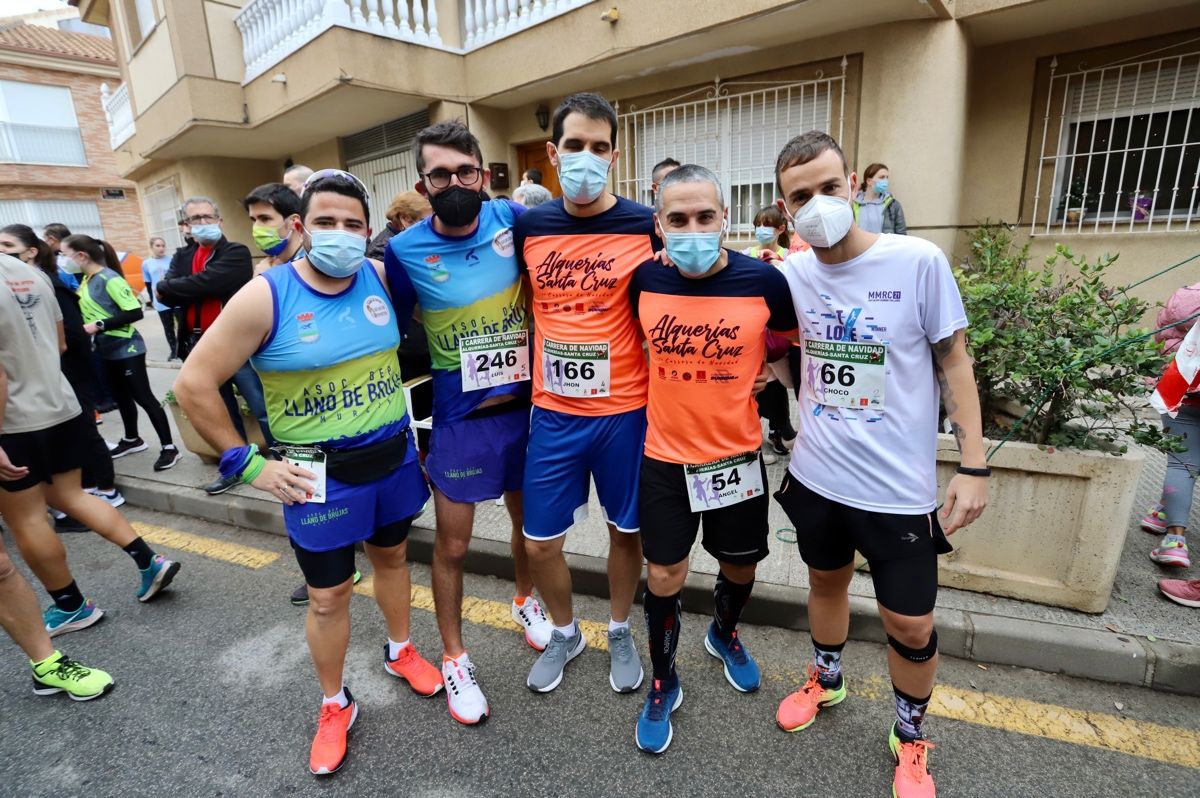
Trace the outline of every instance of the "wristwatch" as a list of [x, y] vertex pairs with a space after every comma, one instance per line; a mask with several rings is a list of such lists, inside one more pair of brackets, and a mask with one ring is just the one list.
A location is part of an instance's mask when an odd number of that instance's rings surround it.
[[956, 469], [956, 473], [959, 474], [975, 477], [990, 477], [992, 473], [991, 468], [987, 466], [980, 468], [972, 468], [959, 465]]
[[98, 331], [103, 331], [106, 329], [105, 320], [98, 320], [94, 323]]

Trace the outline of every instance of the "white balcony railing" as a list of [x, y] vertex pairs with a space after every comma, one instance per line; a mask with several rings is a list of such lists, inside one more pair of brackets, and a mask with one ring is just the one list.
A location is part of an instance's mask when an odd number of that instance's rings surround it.
[[547, 20], [588, 4], [596, 0], [460, 0], [460, 12], [462, 16], [464, 36], [464, 49], [468, 50], [486, 45]]
[[115, 150], [135, 133], [135, 124], [133, 110], [130, 102], [127, 84], [121, 84], [115, 92], [111, 91], [107, 83], [101, 83], [102, 103], [109, 127], [111, 148]]
[[458, 0], [457, 10], [460, 16], [463, 44], [462, 48], [445, 45], [436, 0], [249, 0], [234, 19], [242, 36], [245, 67], [244, 84], [253, 80], [331, 27], [341, 27], [458, 53], [484, 46], [596, 1], [592, 0]]
[[251, 0], [234, 19], [241, 33], [246, 71], [242, 84], [249, 82], [333, 26], [348, 28], [399, 40], [442, 48], [436, 0]]

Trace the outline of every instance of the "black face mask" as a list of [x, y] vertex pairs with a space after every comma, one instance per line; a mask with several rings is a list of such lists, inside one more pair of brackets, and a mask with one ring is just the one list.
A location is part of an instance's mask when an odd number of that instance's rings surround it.
[[481, 210], [483, 200], [478, 190], [472, 190], [459, 186], [452, 186], [436, 194], [428, 197], [435, 216], [447, 226], [457, 228], [469, 225], [476, 220]]

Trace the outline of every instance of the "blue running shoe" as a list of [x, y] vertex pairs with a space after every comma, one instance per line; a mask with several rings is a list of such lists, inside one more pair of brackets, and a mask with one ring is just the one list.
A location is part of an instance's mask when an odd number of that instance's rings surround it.
[[44, 611], [43, 616], [46, 631], [50, 637], [86, 628], [100, 621], [104, 615], [104, 611], [98, 608], [92, 600], [85, 600], [82, 606], [74, 612], [66, 612], [61, 610], [53, 604]]
[[147, 602], [158, 594], [168, 586], [180, 569], [180, 564], [165, 558], [157, 554], [148, 568], [140, 571], [142, 577], [141, 584], [137, 597], [140, 602]]
[[714, 626], [711, 622], [705, 640], [705, 648], [714, 657], [723, 661], [725, 678], [739, 692], [754, 692], [761, 686], [761, 672], [755, 660], [751, 657], [738, 637], [737, 632], [733, 632], [728, 643], [716, 634]]
[[639, 749], [654, 754], [660, 754], [666, 750], [672, 740], [673, 732], [669, 716], [682, 704], [682, 688], [676, 677], [674, 686], [664, 690], [662, 680], [654, 680], [647, 695], [644, 707], [636, 726], [635, 741]]

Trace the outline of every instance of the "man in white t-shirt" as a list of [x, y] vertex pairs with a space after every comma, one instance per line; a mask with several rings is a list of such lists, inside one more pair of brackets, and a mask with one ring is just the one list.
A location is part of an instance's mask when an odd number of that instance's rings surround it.
[[[987, 503], [986, 463], [977, 390], [965, 341], [966, 315], [949, 264], [938, 247], [920, 238], [869, 233], [855, 225], [850, 201], [857, 183], [836, 140], [816, 130], [790, 140], [775, 165], [782, 208], [812, 250], [791, 255], [783, 265], [800, 325], [803, 353], [797, 384], [801, 425], [787, 473], [776, 497], [793, 522], [810, 580], [809, 613], [815, 658], [808, 682], [779, 705], [776, 722], [788, 732], [808, 728], [821, 708], [840, 702], [847, 695], [840, 664], [849, 624], [848, 592], [857, 548], [869, 561], [880, 613], [890, 646], [888, 657], [897, 713], [888, 743], [897, 764], [893, 786], [896, 798], [932, 798], [935, 794], [921, 725], [936, 676], [937, 640], [932, 619], [937, 589], [937, 555], [952, 550], [945, 536], [975, 521]], [[940, 397], [962, 454], [962, 465], [948, 486], [940, 520], [936, 510], [936, 438]]]

